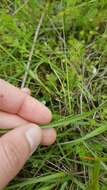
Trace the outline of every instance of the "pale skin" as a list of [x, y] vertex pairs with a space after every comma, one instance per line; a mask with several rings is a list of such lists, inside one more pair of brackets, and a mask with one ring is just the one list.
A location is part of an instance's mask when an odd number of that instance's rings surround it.
[[42, 129], [38, 126], [40, 125], [47, 124], [51, 121], [52, 117], [51, 111], [46, 107], [30, 95], [30, 90], [25, 88], [26, 89], [21, 89], [17, 88], [5, 81], [0, 79], [0, 128], [3, 129], [5, 128], [10, 129], [14, 128], [11, 131], [0, 137], [0, 190], [2, 190], [17, 174], [21, 169], [31, 154], [37, 148], [39, 144], [46, 145], [50, 145], [54, 143], [56, 139], [56, 131], [53, 129]]

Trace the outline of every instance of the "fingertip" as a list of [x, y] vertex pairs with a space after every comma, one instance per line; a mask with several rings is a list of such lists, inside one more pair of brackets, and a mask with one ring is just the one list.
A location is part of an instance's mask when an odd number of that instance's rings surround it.
[[19, 113], [18, 111], [18, 115], [19, 115], [25, 119], [26, 119], [31, 122], [33, 123], [42, 124], [40, 125], [47, 124], [51, 121], [52, 117], [52, 114], [50, 110], [42, 103], [36, 99], [28, 95], [28, 97], [27, 95], [21, 107]]
[[52, 113], [46, 106], [47, 111], [46, 118], [46, 124], [50, 123], [52, 119]]
[[43, 145], [47, 145], [45, 146], [53, 144], [55, 142], [56, 138], [56, 130], [52, 128], [47, 129], [47, 128], [43, 129], [42, 130], [42, 137], [41, 144]]

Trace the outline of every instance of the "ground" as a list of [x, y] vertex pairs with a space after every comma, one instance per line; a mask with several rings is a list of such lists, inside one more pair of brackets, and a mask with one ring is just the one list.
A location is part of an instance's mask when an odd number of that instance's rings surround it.
[[[51, 1], [39, 0], [0, 0], [0, 77], [8, 81], [18, 87], [25, 86], [30, 88], [33, 96], [41, 101], [51, 109], [53, 114], [53, 120], [49, 127], [55, 127], [57, 131], [57, 140], [55, 144], [49, 147], [45, 147], [41, 146], [31, 157], [27, 162], [25, 166], [18, 176], [10, 183], [6, 190], [82, 190], [107, 190], [107, 106], [107, 30], [107, 0], [55, 0]], [[31, 63], [27, 70], [25, 66]], [[24, 84], [25, 71], [27, 74]]]

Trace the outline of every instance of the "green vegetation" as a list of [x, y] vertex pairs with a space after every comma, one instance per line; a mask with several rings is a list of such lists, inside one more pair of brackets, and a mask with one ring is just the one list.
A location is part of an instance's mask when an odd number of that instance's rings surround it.
[[[53, 120], [51, 124], [44, 127], [56, 127], [58, 136], [56, 143], [49, 147], [45, 147], [41, 146], [31, 157], [27, 162], [25, 166], [18, 176], [10, 183], [6, 190], [93, 190], [107, 190], [107, 85], [107, 0], [55, 0], [51, 1], [39, 0], [0, 0], [0, 77], [19, 87], [26, 85], [31, 89], [33, 96], [46, 104], [52, 110], [53, 116]], [[24, 81], [25, 72], [27, 76]], [[30, 66], [26, 69], [26, 65]]]

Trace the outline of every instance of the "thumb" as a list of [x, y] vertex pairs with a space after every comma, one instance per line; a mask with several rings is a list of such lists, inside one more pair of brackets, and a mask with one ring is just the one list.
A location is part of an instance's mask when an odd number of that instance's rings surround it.
[[37, 147], [40, 144], [42, 136], [42, 131], [39, 127], [34, 124], [27, 124], [27, 125], [15, 129], [9, 132], [0, 138], [0, 190], [4, 188], [8, 183], [8, 182], [12, 180], [20, 170], [23, 166], [25, 162], [31, 154]]

